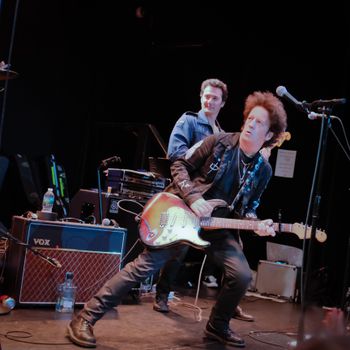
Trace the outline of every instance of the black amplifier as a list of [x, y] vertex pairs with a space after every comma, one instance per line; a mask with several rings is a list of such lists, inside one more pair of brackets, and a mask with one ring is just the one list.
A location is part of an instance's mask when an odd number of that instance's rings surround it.
[[170, 179], [166, 178], [159, 177], [151, 172], [144, 172], [131, 170], [127, 169], [109, 168], [108, 171], [107, 185], [112, 188], [112, 191], [129, 195], [140, 195], [149, 198], [156, 193], [163, 191], [170, 182]]
[[[143, 207], [147, 200], [144, 196], [113, 193], [101, 192], [102, 218], [107, 218], [115, 220], [120, 227], [127, 229], [126, 257], [123, 261], [123, 266], [135, 258], [143, 249], [143, 244], [135, 244], [139, 237], [138, 228], [138, 222], [135, 218], [142, 212]], [[71, 200], [70, 207], [70, 216], [88, 222], [99, 222], [99, 195], [97, 190], [80, 189]], [[132, 252], [128, 251], [133, 248]]]

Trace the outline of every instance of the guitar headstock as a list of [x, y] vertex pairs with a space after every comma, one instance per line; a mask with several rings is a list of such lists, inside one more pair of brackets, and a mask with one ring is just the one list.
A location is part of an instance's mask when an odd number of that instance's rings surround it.
[[274, 143], [268, 146], [261, 149], [260, 152], [263, 157], [267, 160], [268, 160], [271, 154], [271, 152], [274, 147], [280, 147], [283, 143], [285, 140], [289, 140], [291, 139], [291, 135], [290, 132], [282, 132]]
[[[298, 223], [294, 223], [292, 226], [292, 232], [296, 234], [299, 238], [300, 239], [304, 239], [305, 231], [305, 225]], [[327, 238], [327, 235], [325, 231], [317, 229], [315, 235], [316, 239], [321, 243], [325, 242]], [[311, 227], [309, 226], [307, 226], [306, 231], [306, 239], [310, 239], [311, 237]]]
[[285, 141], [289, 141], [291, 139], [291, 135], [290, 132], [282, 132], [276, 141], [272, 146], [273, 147], [280, 147], [283, 143]]

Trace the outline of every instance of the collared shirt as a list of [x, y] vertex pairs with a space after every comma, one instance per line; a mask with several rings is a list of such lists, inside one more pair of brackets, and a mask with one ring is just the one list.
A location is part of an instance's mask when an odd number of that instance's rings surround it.
[[[201, 141], [206, 137], [215, 133], [212, 127], [209, 123], [207, 118], [202, 110], [197, 113], [191, 112], [187, 112], [182, 115], [178, 120], [175, 125], [170, 136], [168, 150], [168, 157], [170, 160], [172, 162], [181, 157], [184, 157], [186, 153], [192, 146]], [[216, 119], [215, 123], [219, 131], [223, 132], [219, 124]]]

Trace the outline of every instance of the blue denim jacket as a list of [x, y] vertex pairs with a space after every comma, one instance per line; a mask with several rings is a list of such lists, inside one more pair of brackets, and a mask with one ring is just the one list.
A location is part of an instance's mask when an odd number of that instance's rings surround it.
[[[198, 113], [191, 112], [187, 112], [182, 115], [178, 120], [175, 125], [170, 136], [168, 150], [168, 157], [170, 160], [172, 162], [179, 158], [184, 156], [189, 148], [206, 137], [213, 134], [214, 132], [205, 115], [201, 109]], [[216, 120], [216, 124], [221, 133], [223, 131], [220, 126]]]

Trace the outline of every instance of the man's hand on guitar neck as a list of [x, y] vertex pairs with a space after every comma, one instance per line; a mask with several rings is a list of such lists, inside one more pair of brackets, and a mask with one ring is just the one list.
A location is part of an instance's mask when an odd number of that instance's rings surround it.
[[[203, 198], [199, 198], [194, 202], [190, 205], [191, 210], [199, 217], [210, 217], [215, 206], [209, 201], [207, 201]], [[271, 219], [267, 219], [260, 221], [258, 224], [258, 229], [254, 231], [254, 232], [260, 236], [273, 236], [273, 238], [276, 234], [273, 225], [273, 220]]]
[[258, 230], [253, 231], [258, 234], [260, 236], [273, 236], [273, 238], [276, 234], [275, 231], [273, 227], [273, 221], [270, 219], [265, 219], [267, 220], [262, 220], [258, 225]]

